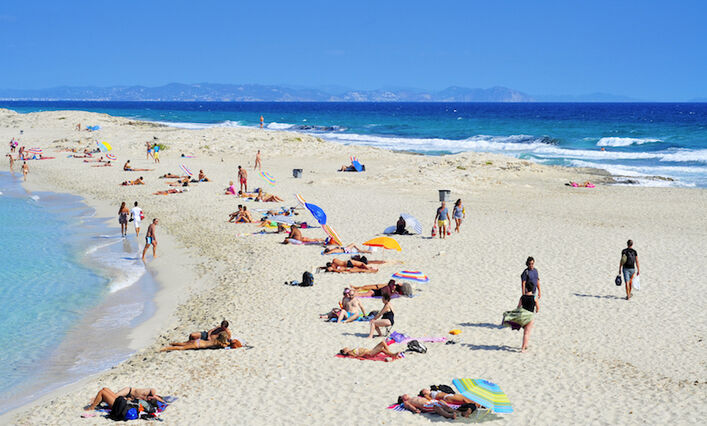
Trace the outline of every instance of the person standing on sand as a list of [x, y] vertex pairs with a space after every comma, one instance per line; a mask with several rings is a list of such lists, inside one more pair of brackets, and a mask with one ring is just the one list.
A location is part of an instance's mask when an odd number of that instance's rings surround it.
[[122, 202], [119, 208], [118, 215], [119, 223], [121, 227], [121, 236], [126, 238], [127, 233], [127, 229], [128, 217], [131, 211], [126, 207], [126, 202]]
[[153, 156], [155, 163], [160, 163], [159, 155], [160, 147], [157, 143], [154, 143], [153, 148]]
[[[539, 312], [539, 306], [535, 297], [529, 286], [526, 290], [528, 290], [521, 297], [517, 306], [530, 312], [535, 313]], [[531, 332], [534, 325], [534, 317], [532, 320], [523, 326], [523, 334], [521, 352], [524, 353], [528, 350], [528, 343]]]
[[640, 275], [640, 267], [636, 251], [632, 248], [633, 242], [630, 238], [627, 242], [627, 248], [623, 249], [621, 253], [621, 259], [619, 269], [619, 275], [621, 275], [623, 270], [623, 276], [625, 284], [626, 296], [626, 300], [630, 299], [632, 295], [632, 280], [634, 275]]
[[22, 166], [22, 170], [24, 181], [28, 180], [27, 179], [27, 175], [29, 172], [29, 168], [26, 162], [27, 161], [24, 161]]
[[144, 216], [142, 210], [139, 206], [138, 208], [138, 203], [136, 200], [134, 203], [134, 207], [130, 210], [131, 218], [131, 219], [134, 223], [134, 225], [136, 233], [136, 238], [139, 237], [141, 222]]
[[146, 153], [147, 151], [146, 158], [147, 159], [149, 159], [151, 157], [152, 153], [152, 146], [150, 142], [148, 141], [149, 142], [145, 142], [146, 148]]
[[541, 298], [541, 291], [539, 281], [539, 276], [538, 271], [534, 267], [535, 262], [533, 256], [527, 258], [526, 263], [526, 269], [522, 272], [521, 277], [521, 295], [525, 295], [528, 290], [539, 299]]
[[447, 231], [447, 227], [450, 221], [448, 210], [446, 207], [446, 203], [442, 200], [441, 205], [437, 210], [435, 218], [435, 222], [439, 228], [439, 238], [446, 238]]
[[146, 237], [146, 243], [142, 255], [142, 259], [144, 262], [146, 252], [151, 245], [153, 249], [153, 258], [156, 257], [156, 247], [157, 243], [156, 236], [156, 228], [159, 222], [159, 218], [154, 218], [152, 223], [148, 226]]
[[11, 155], [13, 154], [7, 154], [7, 157], [9, 157], [9, 167], [11, 172], [14, 172], [14, 157]]
[[460, 233], [460, 226], [462, 221], [465, 217], [465, 211], [461, 199], [458, 199], [455, 204], [453, 210], [453, 217], [455, 221], [456, 229], [455, 227], [455, 232]]
[[254, 168], [254, 170], [258, 169], [262, 170], [261, 161], [261, 157], [260, 150], [258, 150], [256, 156]]
[[261, 114], [260, 119], [260, 128], [263, 128], [264, 124], [264, 118]]
[[248, 192], [247, 187], [247, 173], [245, 169], [243, 169], [239, 164], [238, 169], [238, 175], [240, 186], [240, 191], [247, 192]]

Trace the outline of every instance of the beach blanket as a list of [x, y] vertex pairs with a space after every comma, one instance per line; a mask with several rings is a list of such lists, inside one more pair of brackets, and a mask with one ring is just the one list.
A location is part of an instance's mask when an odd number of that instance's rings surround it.
[[[362, 360], [389, 362], [394, 361], [401, 358], [394, 358], [384, 354], [385, 353], [379, 353], [373, 357], [363, 357], [349, 356], [340, 354], [336, 354], [335, 357], [340, 358], [346, 358]], [[404, 358], [404, 356], [401, 357]]]
[[310, 242], [304, 242], [290, 238], [286, 239], [286, 240], [289, 244], [298, 245], [321, 245], [324, 243], [312, 241]]
[[325, 253], [325, 251], [323, 251], [322, 250], [321, 255], [338, 255], [357, 254], [361, 254], [356, 250], [354, 250], [347, 253], [335, 252], [329, 253]]
[[521, 306], [513, 310], [504, 312], [502, 322], [502, 326], [506, 327], [510, 327], [514, 330], [518, 330], [532, 321], [534, 317], [534, 313], [524, 309]]
[[[161, 412], [155, 413], [155, 417], [159, 416], [163, 412], [168, 408], [170, 404], [174, 403], [178, 398], [173, 396], [163, 396], [162, 398], [167, 405]], [[96, 412], [103, 413], [102, 417], [106, 417], [110, 414], [111, 410], [105, 403], [102, 403], [94, 409]], [[96, 414], [89, 412], [84, 412], [81, 417], [94, 417]]]
[[[406, 411], [403, 404], [397, 404], [397, 403], [387, 407], [387, 409], [390, 409], [396, 411]], [[460, 406], [461, 405], [447, 403], [447, 405], [451, 408], [457, 410]]]
[[396, 343], [404, 344], [413, 340], [430, 343], [444, 342], [448, 341], [446, 337], [433, 337], [429, 336], [421, 337], [410, 337], [401, 333], [394, 331], [389, 336], [389, 340], [386, 342], [387, 344]]

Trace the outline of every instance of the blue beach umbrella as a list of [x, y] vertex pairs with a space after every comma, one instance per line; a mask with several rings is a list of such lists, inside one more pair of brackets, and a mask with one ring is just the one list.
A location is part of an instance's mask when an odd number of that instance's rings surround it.
[[353, 160], [352, 163], [353, 166], [357, 172], [361, 172], [363, 169], [363, 168], [359, 161], [355, 160]]
[[298, 201], [306, 208], [307, 208], [319, 223], [321, 225], [326, 225], [327, 217], [325, 213], [319, 206], [309, 203], [304, 200], [300, 194], [295, 194]]
[[512, 413], [513, 409], [507, 396], [497, 384], [483, 379], [471, 379], [465, 378], [463, 379], [454, 379], [452, 383], [460, 393], [475, 402], [491, 410], [496, 413]]

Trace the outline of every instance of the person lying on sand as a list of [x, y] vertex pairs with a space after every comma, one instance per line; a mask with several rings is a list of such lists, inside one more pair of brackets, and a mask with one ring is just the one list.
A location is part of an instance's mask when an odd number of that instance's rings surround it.
[[351, 349], [347, 347], [342, 348], [339, 352], [340, 355], [363, 358], [371, 358], [375, 356], [380, 353], [383, 353], [388, 356], [396, 359], [401, 357], [402, 352], [395, 353], [391, 351], [385, 341], [382, 341], [371, 349], [363, 348], [357, 348]]
[[187, 190], [177, 189], [170, 189], [168, 190], [158, 191], [152, 194], [155, 195], [165, 195], [181, 193]]
[[84, 160], [82, 161], [86, 163], [93, 162], [104, 162], [102, 155], [99, 159]]
[[395, 264], [404, 263], [400, 260], [370, 260], [366, 257], [359, 254], [355, 254], [351, 256], [351, 260], [355, 261], [359, 261], [363, 262], [367, 264]]
[[209, 178], [204, 174], [203, 170], [200, 170], [198, 176], [198, 182], [210, 182]]
[[189, 177], [185, 177], [185, 178], [178, 179], [177, 181], [170, 183], [167, 184], [170, 186], [186, 187], [189, 186], [190, 181]]
[[284, 200], [274, 195], [265, 193], [261, 190], [263, 189], [258, 189], [257, 195], [255, 199], [255, 201], [268, 202], [283, 202]]
[[339, 266], [335, 265], [328, 261], [325, 266], [317, 268], [319, 270], [323, 270], [327, 272], [342, 273], [377, 273], [378, 269], [371, 267], [361, 268], [357, 267], [353, 267]]
[[450, 419], [456, 419], [456, 412], [443, 401], [439, 401], [437, 400], [431, 401], [425, 398], [418, 396], [411, 397], [406, 394], [404, 394], [398, 397], [398, 404], [403, 404], [403, 407], [414, 413], [419, 413], [423, 412], [430, 413], [434, 413]]
[[85, 153], [81, 155], [74, 155], [71, 157], [76, 158], [92, 158], [92, 155], [89, 153]]
[[182, 178], [182, 176], [173, 174], [169, 172], [164, 175], [158, 177], [161, 178]]
[[299, 241], [307, 243], [308, 242], [323, 243], [325, 240], [319, 239], [307, 238], [303, 236], [300, 230], [298, 225], [292, 224], [290, 232], [282, 244], [289, 244], [289, 239], [293, 239]]
[[199, 339], [204, 340], [212, 340], [217, 338], [220, 333], [225, 332], [229, 340], [231, 339], [231, 332], [229, 328], [229, 322], [224, 319], [219, 326], [211, 329], [212, 330], [190, 333], [188, 339], [189, 340], [195, 340]]
[[460, 394], [448, 394], [441, 391], [433, 391], [426, 388], [421, 390], [418, 396], [424, 398], [428, 400], [439, 400], [449, 404], [462, 405], [468, 404], [474, 407], [472, 410], [460, 410], [464, 412], [463, 416], [467, 416], [476, 409], [482, 407], [479, 404], [464, 396]]
[[359, 261], [353, 258], [353, 256], [351, 260], [332, 259], [331, 264], [339, 267], [356, 268], [367, 269], [371, 267], [367, 265], [369, 262], [365, 256], [359, 257]]
[[395, 294], [404, 295], [410, 297], [412, 296], [412, 289], [409, 283], [397, 283], [392, 279], [386, 284], [377, 284], [358, 286], [351, 286], [357, 296], [362, 297], [380, 297], [385, 293], [392, 295]]
[[144, 185], [143, 177], [142, 176], [137, 179], [132, 181], [125, 181], [120, 184], [124, 186], [137, 185]]
[[143, 400], [149, 402], [155, 401], [166, 402], [157, 393], [157, 391], [153, 388], [140, 388], [126, 387], [114, 393], [111, 389], [104, 387], [98, 392], [96, 396], [90, 404], [83, 409], [89, 411], [93, 410], [104, 401], [110, 409], [117, 398], [122, 396], [130, 400]]
[[155, 169], [149, 169], [139, 168], [141, 169], [136, 168], [132, 168], [132, 167], [130, 164], [130, 160], [128, 160], [124, 165], [123, 169], [125, 170], [123, 171], [151, 171]]
[[231, 344], [228, 333], [222, 330], [215, 339], [211, 338], [208, 340], [203, 340], [199, 338], [195, 340], [189, 340], [186, 342], [173, 342], [168, 346], [161, 349], [160, 352], [168, 351], [185, 350], [212, 349], [210, 348], [223, 348], [227, 347]]
[[112, 167], [112, 165], [110, 161], [108, 161], [103, 164], [99, 165], [94, 165], [90, 167]]
[[337, 246], [329, 247], [325, 248], [323, 254], [346, 253], [346, 254], [351, 253], [371, 253], [371, 251], [369, 250], [362, 249], [358, 247], [353, 243], [346, 246]]
[[[342, 165], [340, 169], [338, 170], [341, 172], [357, 172], [357, 171], [356, 167], [352, 164], [348, 165]], [[365, 166], [362, 165], [362, 170], [360, 171], [365, 171]]]
[[238, 190], [237, 197], [242, 198], [253, 198], [257, 197], [258, 194], [256, 193], [249, 193]]

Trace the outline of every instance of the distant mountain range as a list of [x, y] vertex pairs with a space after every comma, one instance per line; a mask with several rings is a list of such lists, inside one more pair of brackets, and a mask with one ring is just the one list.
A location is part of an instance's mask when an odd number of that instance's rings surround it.
[[160, 87], [128, 86], [96, 87], [61, 87], [32, 90], [10, 89], [0, 89], [0, 99], [9, 100], [65, 100], [142, 101], [262, 101], [285, 102], [289, 101], [342, 102], [531, 102], [533, 98], [521, 92], [503, 87], [495, 87], [487, 89], [476, 89], [453, 86], [440, 91], [425, 91], [417, 89], [338, 90], [342, 91], [281, 86], [248, 84], [242, 85], [202, 83], [198, 84], [171, 83]]

